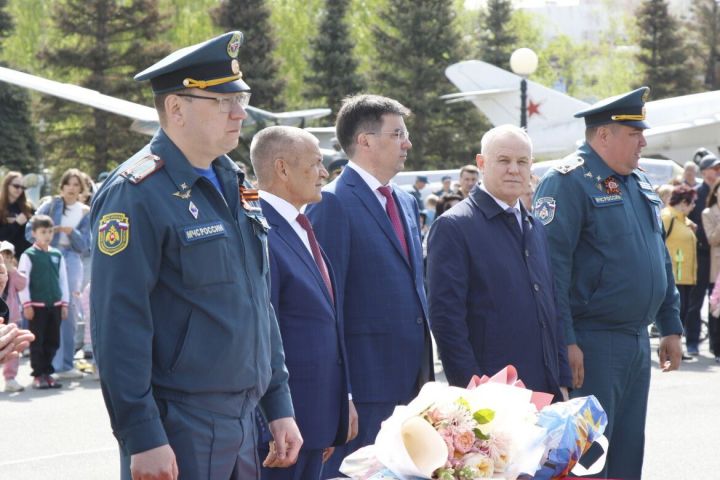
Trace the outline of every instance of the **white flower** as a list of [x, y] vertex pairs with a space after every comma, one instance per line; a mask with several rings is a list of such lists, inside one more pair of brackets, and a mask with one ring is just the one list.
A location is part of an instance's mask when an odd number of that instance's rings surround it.
[[511, 440], [510, 435], [504, 432], [497, 432], [487, 441], [488, 453], [493, 463], [495, 472], [505, 472], [510, 461], [510, 456]]
[[480, 476], [477, 478], [491, 478], [494, 473], [494, 469], [492, 459], [483, 453], [477, 452], [475, 453], [470, 453], [462, 457], [461, 462], [463, 466], [477, 469]]

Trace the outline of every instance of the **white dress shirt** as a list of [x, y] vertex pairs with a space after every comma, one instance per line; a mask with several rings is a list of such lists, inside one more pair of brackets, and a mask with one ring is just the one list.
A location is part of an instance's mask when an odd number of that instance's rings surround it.
[[[372, 174], [368, 172], [356, 163], [355, 164], [351, 159], [346, 166], [352, 169], [357, 172], [360, 177], [361, 177], [371, 190], [380, 203], [384, 211], [386, 211], [386, 206], [387, 200], [377, 189], [383, 185]], [[392, 186], [388, 183], [392, 191]]]
[[303, 227], [297, 222], [297, 217], [301, 212], [294, 206], [285, 200], [269, 192], [263, 190], [259, 190], [259, 197], [267, 202], [285, 219], [297, 234], [312, 257], [312, 250], [309, 242], [307, 233]]
[[493, 195], [486, 189], [484, 184], [480, 184], [479, 188], [485, 192], [505, 211], [512, 209], [520, 227], [520, 231], [523, 232], [523, 227], [521, 213], [520, 201], [521, 200], [517, 199], [515, 205], [511, 206], [501, 200], [497, 198]]

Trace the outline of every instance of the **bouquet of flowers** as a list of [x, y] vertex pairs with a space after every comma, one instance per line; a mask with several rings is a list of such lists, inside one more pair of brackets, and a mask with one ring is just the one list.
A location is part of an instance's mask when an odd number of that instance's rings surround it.
[[468, 401], [461, 396], [452, 402], [438, 403], [434, 404], [422, 413], [422, 418], [429, 423], [442, 438], [447, 448], [447, 461], [443, 466], [434, 471], [433, 477], [442, 480], [469, 480], [479, 478], [490, 478], [496, 473], [504, 473], [508, 466], [511, 454], [512, 437], [506, 432], [483, 432], [483, 426], [487, 427], [494, 419], [495, 413], [492, 409], [484, 408], [473, 411]]
[[[594, 398], [590, 409], [585, 402], [573, 401], [572, 407], [555, 407], [569, 402], [549, 406], [553, 396], [525, 389], [514, 368], [509, 366], [491, 379], [475, 377], [467, 389], [429, 382], [409, 405], [396, 407], [392, 416], [383, 423], [374, 445], [359, 450], [345, 459], [341, 471], [352, 478], [369, 479], [414, 479], [467, 480], [489, 478], [532, 478], [534, 473], [543, 470], [549, 478], [555, 478], [559, 472], [566, 473], [606, 426], [606, 416]], [[583, 429], [576, 428], [577, 420], [582, 420]], [[552, 468], [542, 468], [548, 461], [552, 461]], [[549, 414], [537, 414], [547, 407]]]

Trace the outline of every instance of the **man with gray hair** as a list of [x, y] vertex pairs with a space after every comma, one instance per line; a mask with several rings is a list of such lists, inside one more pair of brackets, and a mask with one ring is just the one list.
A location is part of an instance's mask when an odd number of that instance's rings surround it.
[[[338, 295], [331, 264], [318, 243], [309, 220], [301, 211], [306, 204], [321, 201], [321, 188], [328, 174], [323, 165], [317, 139], [308, 132], [295, 127], [275, 126], [261, 130], [254, 136], [250, 150], [250, 156], [258, 181], [261, 209], [271, 227], [268, 234], [271, 283], [270, 298], [277, 317], [283, 342], [296, 420], [304, 440], [296, 464], [286, 469], [271, 469], [267, 462], [261, 472], [264, 480], [298, 479], [319, 480], [323, 461], [329, 457], [335, 445], [341, 445], [357, 436], [357, 415], [349, 395], [347, 364], [338, 305]], [[262, 459], [274, 448], [266, 422], [260, 418], [261, 442], [259, 450]]]
[[492, 129], [483, 136], [476, 161], [483, 174], [483, 182], [471, 190], [468, 197], [438, 218], [431, 229], [428, 242], [428, 285], [431, 326], [448, 381], [451, 385], [466, 387], [473, 375], [493, 375], [508, 364], [516, 366], [519, 376], [529, 389], [553, 394], [556, 400], [567, 399], [571, 378], [562, 326], [557, 315], [547, 241], [542, 224], [530, 215], [520, 200], [531, 179], [532, 145], [526, 131], [511, 125], [503, 125]]

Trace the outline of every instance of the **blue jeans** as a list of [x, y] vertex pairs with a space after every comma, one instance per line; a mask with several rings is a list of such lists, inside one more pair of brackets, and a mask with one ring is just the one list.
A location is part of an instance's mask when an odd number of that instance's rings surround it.
[[83, 265], [81, 255], [70, 249], [64, 249], [60, 249], [64, 257], [67, 271], [68, 285], [70, 300], [68, 312], [68, 316], [61, 324], [61, 337], [60, 346], [53, 360], [53, 366], [56, 372], [64, 372], [72, 369], [75, 350], [75, 333], [77, 322], [78, 313], [80, 310], [79, 299], [74, 292], [80, 292], [83, 275]]

